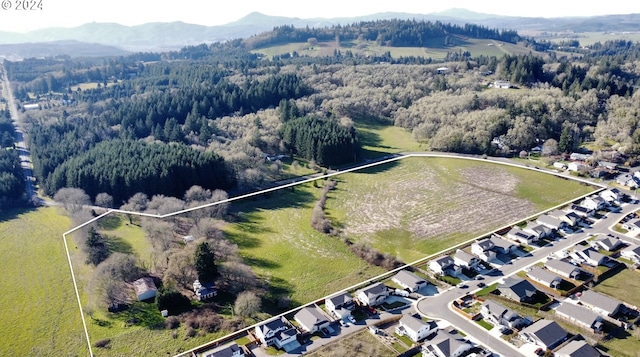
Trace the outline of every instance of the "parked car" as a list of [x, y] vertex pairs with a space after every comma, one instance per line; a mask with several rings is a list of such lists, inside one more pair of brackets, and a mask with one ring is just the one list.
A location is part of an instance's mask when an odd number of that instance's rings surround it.
[[368, 306], [367, 309], [370, 313], [374, 315], [378, 313], [377, 312], [376, 309], [370, 306]]
[[356, 322], [355, 318], [351, 315], [350, 315], [347, 317], [350, 322], [355, 324]]
[[344, 327], [348, 327], [349, 325], [344, 319], [340, 319], [339, 321], [340, 325]]
[[476, 274], [475, 280], [484, 280], [484, 276], [480, 274], [478, 274], [477, 276]]
[[329, 330], [325, 327], [324, 326], [321, 330], [322, 332], [325, 336], [329, 336], [330, 334]]
[[469, 288], [467, 287], [469, 286], [464, 283], [460, 283], [458, 286], [459, 288], [464, 289]]
[[487, 285], [483, 282], [479, 282], [477, 286], [480, 288], [482, 288], [486, 286]]

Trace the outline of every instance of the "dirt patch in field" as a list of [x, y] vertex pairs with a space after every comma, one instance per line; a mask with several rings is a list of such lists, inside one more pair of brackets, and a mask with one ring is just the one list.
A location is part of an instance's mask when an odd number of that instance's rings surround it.
[[[346, 208], [346, 220], [344, 230], [347, 234], [362, 235], [390, 229], [406, 229], [418, 238], [423, 239], [458, 232], [482, 232], [527, 216], [535, 212], [535, 206], [528, 201], [517, 197], [515, 192], [519, 179], [501, 167], [472, 167], [450, 170], [443, 169], [435, 170], [429, 167], [422, 168], [418, 173], [400, 169], [394, 174], [392, 179], [382, 179], [371, 182], [350, 182], [351, 187], [343, 194], [350, 196], [344, 200], [351, 203]], [[367, 184], [371, 187], [361, 187]]]

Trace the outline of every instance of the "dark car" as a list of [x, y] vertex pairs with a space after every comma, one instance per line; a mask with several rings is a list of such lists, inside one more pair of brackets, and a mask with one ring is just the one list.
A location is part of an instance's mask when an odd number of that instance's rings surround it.
[[483, 282], [479, 282], [477, 286], [480, 288], [482, 288], [486, 286], [487, 285]]
[[329, 330], [325, 327], [324, 326], [321, 330], [322, 332], [325, 336], [329, 336], [330, 334]]
[[367, 309], [369, 312], [370, 313], [373, 315], [377, 314], [377, 313], [376, 309], [370, 306], [368, 307], [367, 308]]

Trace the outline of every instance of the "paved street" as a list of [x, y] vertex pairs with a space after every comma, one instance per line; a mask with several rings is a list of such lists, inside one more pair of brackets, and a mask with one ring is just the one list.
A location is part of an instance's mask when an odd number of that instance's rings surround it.
[[[525, 356], [519, 350], [501, 338], [493, 335], [476, 323], [465, 318], [453, 311], [450, 307], [452, 301], [470, 292], [477, 290], [478, 281], [470, 281], [468, 290], [456, 287], [445, 291], [438, 295], [422, 298], [416, 304], [416, 308], [422, 315], [432, 318], [446, 320], [463, 332], [469, 337], [473, 337], [477, 343], [484, 345], [501, 356]], [[545, 261], [548, 255], [567, 248], [595, 234], [619, 233], [610, 231], [610, 227], [619, 221], [623, 216], [640, 208], [639, 204], [626, 204], [620, 213], [609, 213], [603, 218], [598, 220], [589, 228], [585, 228], [583, 232], [571, 234], [567, 237], [556, 242], [552, 245], [537, 249], [530, 254], [502, 267], [498, 273], [491, 276], [486, 276], [485, 283], [490, 285], [523, 269], [533, 265], [540, 261]], [[626, 238], [639, 244], [640, 240], [633, 238]]]

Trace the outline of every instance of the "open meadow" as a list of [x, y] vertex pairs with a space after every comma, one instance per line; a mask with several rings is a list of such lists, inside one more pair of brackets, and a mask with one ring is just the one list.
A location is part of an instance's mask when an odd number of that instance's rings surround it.
[[2, 308], [0, 312], [0, 356], [87, 356], [88, 351], [62, 238], [62, 233], [69, 229], [70, 222], [67, 217], [58, 213], [57, 208], [40, 208], [36, 210], [11, 210], [0, 213], [0, 270], [2, 274], [0, 281], [0, 301]]

